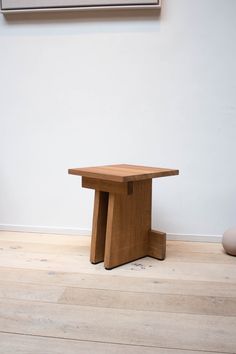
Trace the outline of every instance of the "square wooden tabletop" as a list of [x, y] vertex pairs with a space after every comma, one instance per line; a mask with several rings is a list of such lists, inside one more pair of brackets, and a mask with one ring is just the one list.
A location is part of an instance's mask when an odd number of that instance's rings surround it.
[[160, 177], [170, 176], [179, 174], [179, 170], [155, 167], [150, 167], [133, 165], [125, 164], [118, 164], [116, 165], [110, 165], [94, 167], [76, 168], [69, 169], [68, 172], [69, 174], [78, 175], [84, 177], [94, 178], [99, 179], [112, 181], [119, 182], [126, 182], [142, 180]]

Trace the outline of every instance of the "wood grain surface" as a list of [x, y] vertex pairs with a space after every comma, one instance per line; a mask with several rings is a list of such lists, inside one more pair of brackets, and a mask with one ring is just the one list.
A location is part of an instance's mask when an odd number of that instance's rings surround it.
[[94, 167], [76, 168], [72, 168], [68, 170], [69, 174], [77, 175], [85, 177], [93, 178], [112, 181], [121, 182], [137, 181], [142, 180], [160, 177], [170, 176], [179, 174], [179, 171], [175, 169], [164, 168], [152, 167], [140, 166], [124, 164], [119, 164], [117, 165], [111, 165]]
[[0, 354], [41, 354], [43, 349], [43, 354], [112, 353], [149, 353], [164, 354], [235, 353], [236, 343], [236, 258], [228, 256], [223, 252], [220, 244], [173, 241], [167, 241], [167, 257], [165, 262], [158, 262], [154, 259], [147, 257], [107, 272], [102, 264], [92, 265], [87, 262], [89, 255], [90, 237], [17, 233], [13, 232], [0, 232]]
[[104, 266], [107, 270], [117, 266], [145, 256], [148, 254], [149, 231], [151, 228], [151, 209], [152, 187], [152, 180], [137, 181], [133, 185], [133, 192], [131, 195], [109, 194], [108, 212], [107, 219], [107, 225]]
[[109, 195], [107, 192], [95, 191], [94, 207], [93, 214], [92, 238], [91, 240], [90, 261], [95, 264], [100, 262], [104, 260], [105, 247], [106, 233], [107, 218], [108, 202]]

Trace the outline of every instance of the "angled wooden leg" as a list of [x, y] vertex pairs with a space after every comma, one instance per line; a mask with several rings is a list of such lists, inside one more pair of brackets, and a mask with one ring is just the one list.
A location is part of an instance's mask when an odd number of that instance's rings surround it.
[[120, 265], [137, 259], [146, 256], [148, 253], [149, 235], [149, 231], [151, 228], [151, 204], [152, 180], [145, 180], [133, 182], [133, 193], [129, 195], [110, 193], [109, 196], [106, 237], [104, 265], [106, 269], [110, 269]]
[[158, 231], [150, 230], [149, 233], [149, 241], [148, 254], [151, 258], [152, 257], [156, 258], [160, 260], [164, 260], [165, 259], [166, 251], [166, 233], [165, 233]]
[[109, 193], [105, 192], [97, 191], [96, 189], [95, 193], [94, 206], [93, 218], [92, 237], [91, 243], [90, 260], [93, 263], [98, 263], [103, 261], [104, 259], [105, 242], [106, 234], [107, 217], [108, 199]]

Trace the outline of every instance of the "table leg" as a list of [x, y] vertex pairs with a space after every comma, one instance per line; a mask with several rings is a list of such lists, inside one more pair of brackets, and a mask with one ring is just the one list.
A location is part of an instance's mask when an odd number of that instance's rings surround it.
[[156, 258], [160, 260], [164, 260], [165, 259], [166, 251], [166, 233], [165, 233], [158, 231], [150, 230], [149, 235], [149, 239], [148, 256]]
[[104, 261], [105, 269], [111, 269], [122, 264], [135, 260], [142, 257], [149, 256], [162, 260], [165, 258], [166, 248], [166, 234], [162, 232], [151, 230], [151, 212], [152, 184], [151, 180], [133, 182], [132, 194], [125, 193], [105, 192], [97, 190], [95, 192], [92, 235], [90, 259], [93, 264]]
[[95, 193], [94, 206], [93, 217], [92, 238], [91, 242], [90, 261], [93, 263], [98, 263], [104, 260], [105, 241], [106, 235], [107, 215], [108, 203], [108, 199], [109, 193], [105, 192], [97, 191], [96, 189]]
[[151, 209], [152, 187], [152, 180], [145, 180], [133, 182], [133, 193], [129, 195], [110, 193], [109, 197], [106, 234], [105, 251], [104, 265], [106, 269], [110, 269], [122, 264], [129, 262], [148, 255], [149, 236], [149, 232], [151, 229]]

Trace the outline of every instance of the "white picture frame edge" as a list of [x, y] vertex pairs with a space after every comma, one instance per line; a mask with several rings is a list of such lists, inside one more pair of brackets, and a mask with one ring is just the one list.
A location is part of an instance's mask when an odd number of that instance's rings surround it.
[[[123, 9], [121, 10], [130, 9], [160, 9], [162, 4], [161, 5], [162, 0], [156, 0], [156, 4], [147, 0], [142, 1], [138, 4], [129, 4], [125, 5], [121, 4], [112, 5], [112, 1], [107, 0], [107, 5], [99, 5], [99, 0], [97, 0], [98, 5], [84, 6], [63, 6], [55, 7], [57, 6], [50, 7], [50, 0], [48, 0], [48, 7], [20, 8], [8, 8], [7, 6], [3, 7], [2, 4], [7, 2], [9, 0], [0, 0], [1, 7], [0, 12], [3, 14], [19, 13], [34, 12], [46, 12], [79, 11], [103, 10], [110, 10]], [[64, 0], [65, 4], [68, 1]], [[80, 2], [80, 0], [77, 1]]]

